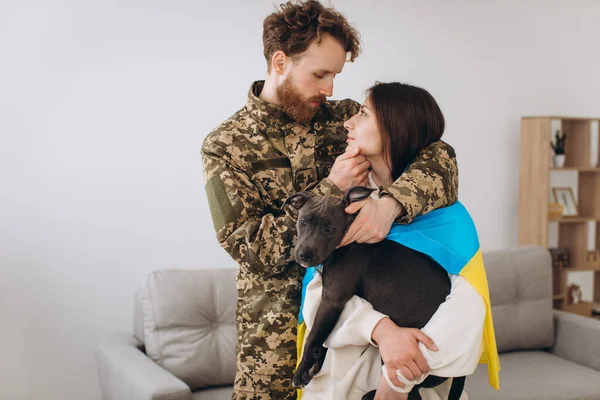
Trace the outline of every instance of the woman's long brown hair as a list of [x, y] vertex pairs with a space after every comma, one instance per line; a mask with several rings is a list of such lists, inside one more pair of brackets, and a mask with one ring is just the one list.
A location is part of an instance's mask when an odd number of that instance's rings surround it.
[[385, 83], [378, 82], [367, 91], [382, 137], [383, 150], [390, 167], [392, 180], [397, 180], [420, 151], [432, 143], [441, 139], [445, 126], [445, 119], [437, 103], [431, 94], [424, 89], [399, 82]]

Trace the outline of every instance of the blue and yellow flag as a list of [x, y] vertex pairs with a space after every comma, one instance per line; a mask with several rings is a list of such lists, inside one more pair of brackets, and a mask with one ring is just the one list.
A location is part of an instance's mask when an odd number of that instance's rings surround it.
[[[405, 246], [430, 256], [451, 274], [461, 275], [477, 290], [484, 300], [486, 308], [483, 334], [484, 350], [479, 362], [488, 364], [488, 378], [491, 386], [499, 391], [499, 374], [500, 366], [495, 337], [488, 284], [476, 228], [470, 215], [462, 203], [458, 202], [450, 206], [434, 210], [424, 215], [417, 217], [408, 225], [393, 224], [387, 239], [395, 241]], [[318, 267], [314, 267], [307, 270], [303, 283], [302, 292], [302, 303], [299, 317], [298, 338], [298, 359], [300, 360], [306, 329], [302, 313], [304, 303], [305, 289], [314, 276]]]

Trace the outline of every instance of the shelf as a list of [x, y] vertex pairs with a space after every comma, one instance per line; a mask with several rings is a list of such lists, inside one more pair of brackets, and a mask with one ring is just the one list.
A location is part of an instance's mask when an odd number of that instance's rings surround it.
[[[577, 314], [591, 316], [591, 303], [568, 305], [567, 289], [572, 280], [589, 282], [588, 274], [593, 276], [591, 292], [589, 287], [585, 287], [585, 295], [600, 305], [600, 264], [596, 262], [590, 266], [588, 248], [600, 249], [600, 164], [594, 165], [593, 156], [599, 153], [600, 118], [581, 118], [570, 116], [522, 116], [521, 125], [518, 233], [518, 245], [535, 245], [568, 248], [570, 268], [552, 267], [552, 280], [553, 307]], [[572, 217], [563, 216], [555, 218], [554, 208], [550, 207], [549, 196], [554, 186], [569, 186], [573, 188], [578, 214]], [[551, 162], [553, 153], [550, 144], [554, 143], [557, 130], [568, 133], [563, 168], [554, 168]], [[571, 272], [585, 272], [580, 278]], [[600, 321], [600, 315], [594, 318]], [[565, 172], [564, 177], [559, 171]]]
[[600, 266], [579, 266], [575, 267], [572, 267], [562, 268], [562, 270], [567, 272], [586, 271], [600, 271]]
[[554, 116], [542, 115], [540, 116], [524, 116], [521, 118], [526, 119], [557, 119], [566, 120], [571, 121], [569, 120], [581, 121], [598, 120], [599, 118], [588, 117], [584, 117], [562, 116]]
[[553, 172], [558, 171], [568, 171], [572, 172], [574, 171], [581, 172], [585, 172], [600, 173], [600, 167], [565, 167], [563, 168], [551, 168], [552, 173]]
[[549, 219], [548, 222], [569, 223], [584, 223], [590, 221], [600, 221], [600, 219], [595, 218], [577, 217], [562, 217], [558, 219]]

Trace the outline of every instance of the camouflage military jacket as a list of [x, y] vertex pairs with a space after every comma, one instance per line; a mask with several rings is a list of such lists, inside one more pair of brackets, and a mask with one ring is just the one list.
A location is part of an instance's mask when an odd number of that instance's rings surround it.
[[[342, 196], [342, 192], [327, 177], [336, 157], [345, 151], [347, 133], [342, 123], [358, 111], [359, 104], [351, 100], [327, 101], [310, 124], [301, 124], [292, 120], [278, 107], [262, 101], [258, 98], [264, 82], [260, 81], [252, 84], [246, 105], [207, 136], [202, 147], [205, 183], [210, 209], [219, 243], [239, 264], [237, 279], [238, 298], [236, 315], [237, 341], [237, 371], [234, 386], [234, 399], [281, 399], [296, 398], [291, 381], [296, 362], [296, 331], [304, 269], [295, 263], [293, 253], [296, 232], [294, 211], [289, 207], [281, 208], [285, 199], [296, 191], [309, 190], [318, 194]], [[426, 148], [398, 181], [384, 191], [401, 202], [407, 213], [401, 220], [408, 222], [415, 216], [457, 201], [457, 169], [454, 150], [441, 140]]]

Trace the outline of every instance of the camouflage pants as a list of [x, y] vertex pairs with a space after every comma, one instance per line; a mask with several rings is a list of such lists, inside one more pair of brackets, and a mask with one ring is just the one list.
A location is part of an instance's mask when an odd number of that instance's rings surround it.
[[238, 364], [234, 385], [234, 392], [231, 400], [295, 400], [297, 397], [297, 391], [292, 385], [293, 367], [287, 371], [278, 375], [257, 374], [246, 366]]
[[256, 393], [241, 391], [234, 391], [232, 398], [232, 400], [296, 400], [296, 389], [291, 392], [276, 392], [272, 391], [269, 393]]

